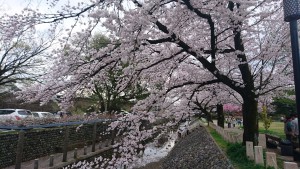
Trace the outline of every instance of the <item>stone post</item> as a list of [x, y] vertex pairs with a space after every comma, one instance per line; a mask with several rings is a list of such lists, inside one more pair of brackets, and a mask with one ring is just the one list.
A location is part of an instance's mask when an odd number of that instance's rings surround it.
[[99, 141], [100, 139], [99, 143], [99, 147], [97, 148], [101, 149], [102, 148], [102, 144], [105, 142], [99, 137]]
[[107, 138], [105, 141], [105, 147], [108, 147], [109, 145], [109, 140]]
[[277, 161], [276, 157], [276, 153], [272, 152], [266, 152], [266, 167], [270, 167], [268, 166], [273, 167], [275, 168], [273, 169], [278, 169]]
[[283, 165], [284, 169], [298, 169], [298, 167], [297, 163], [293, 162], [284, 162], [284, 167]]
[[75, 148], [74, 151], [74, 159], [77, 159], [77, 150], [79, 149]]
[[117, 129], [113, 129], [112, 131], [111, 129], [111, 145], [114, 145], [115, 144], [116, 130]]
[[230, 133], [226, 131], [226, 140], [229, 142], [231, 142], [230, 137]]
[[84, 146], [84, 155], [87, 155], [87, 146]]
[[255, 154], [255, 163], [258, 164], [264, 165], [263, 152], [262, 146], [254, 146]]
[[21, 169], [21, 165], [23, 156], [23, 151], [25, 140], [25, 131], [21, 130], [20, 129], [19, 134], [17, 146], [16, 157], [15, 169]]
[[231, 143], [235, 143], [234, 135], [230, 134], [230, 141]]
[[69, 128], [67, 127], [65, 127], [64, 139], [63, 148], [63, 157], [62, 162], [67, 162], [67, 154], [68, 150], [69, 138]]
[[92, 152], [95, 152], [95, 148], [97, 136], [97, 123], [94, 123], [93, 128], [92, 144]]
[[39, 167], [39, 159], [35, 159], [34, 162], [34, 169], [38, 169]]
[[50, 155], [49, 166], [50, 167], [52, 167], [54, 164], [54, 155]]
[[246, 154], [249, 159], [254, 160], [254, 155], [253, 146], [253, 142], [247, 141], [246, 142]]

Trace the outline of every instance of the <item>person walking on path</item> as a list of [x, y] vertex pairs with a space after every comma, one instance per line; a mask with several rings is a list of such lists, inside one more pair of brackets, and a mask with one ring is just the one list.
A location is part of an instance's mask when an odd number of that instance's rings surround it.
[[287, 116], [285, 121], [284, 130], [286, 137], [287, 140], [292, 141], [293, 136], [294, 138], [294, 133], [293, 129], [294, 129], [292, 121], [292, 117], [291, 116]]
[[291, 121], [293, 128], [293, 141], [298, 142], [299, 129], [298, 125], [298, 121], [297, 114], [293, 114], [292, 117], [292, 121]]

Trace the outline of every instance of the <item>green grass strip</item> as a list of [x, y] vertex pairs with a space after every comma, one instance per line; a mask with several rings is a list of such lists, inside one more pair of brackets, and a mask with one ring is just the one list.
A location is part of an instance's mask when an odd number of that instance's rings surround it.
[[[266, 169], [264, 166], [258, 165], [255, 164], [253, 160], [249, 160], [246, 155], [246, 147], [244, 146], [240, 143], [230, 143], [226, 141], [213, 129], [209, 127], [208, 128], [208, 129], [210, 133], [220, 148], [224, 151], [231, 162], [236, 169]], [[267, 169], [271, 169], [274, 167], [269, 167]]]

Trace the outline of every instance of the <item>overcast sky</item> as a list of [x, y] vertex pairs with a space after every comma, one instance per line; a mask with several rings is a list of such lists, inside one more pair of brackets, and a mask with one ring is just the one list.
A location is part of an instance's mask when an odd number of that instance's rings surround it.
[[[75, 6], [79, 2], [91, 3], [90, 2], [89, 0], [59, 0], [59, 2], [56, 6], [55, 8], [49, 8], [49, 5], [47, 4], [47, 0], [0, 0], [0, 15], [6, 13], [12, 15], [16, 13], [20, 13], [24, 8], [29, 7], [33, 9], [37, 9], [41, 12], [50, 14], [51, 13], [57, 13], [57, 11], [61, 9], [61, 6], [66, 4], [69, 3], [70, 5], [74, 4]], [[64, 28], [65, 29], [70, 28], [71, 25], [75, 23], [73, 19], [67, 19], [63, 21], [63, 26], [62, 24], [60, 28]], [[36, 28], [39, 32], [43, 32], [48, 30], [49, 26], [49, 24], [41, 24], [36, 26]], [[98, 27], [95, 32], [103, 34], [106, 34], [106, 30], [102, 27]], [[74, 28], [73, 32], [80, 31], [86, 26], [81, 25]]]
[[28, 5], [35, 8], [43, 9], [47, 9], [47, 8], [45, 4], [46, 1], [42, 0], [0, 0], [0, 5], [1, 13], [7, 13], [12, 14], [20, 12], [23, 8], [27, 7]]
[[[49, 13], [47, 14], [53, 13], [57, 13], [57, 12], [63, 4], [69, 3], [73, 4], [75, 4], [83, 0], [60, 0], [56, 7], [54, 8], [49, 8], [49, 5], [47, 4], [47, 0], [0, 0], [0, 15], [6, 13], [12, 15], [16, 13], [20, 13], [24, 8], [29, 7], [33, 9], [37, 9], [43, 13]], [[36, 28], [41, 31], [46, 30], [48, 27], [47, 23], [42, 25], [38, 25]], [[64, 21], [64, 26], [69, 27], [74, 21], [71, 19], [69, 19]], [[87, 3], [90, 1], [86, 1]]]

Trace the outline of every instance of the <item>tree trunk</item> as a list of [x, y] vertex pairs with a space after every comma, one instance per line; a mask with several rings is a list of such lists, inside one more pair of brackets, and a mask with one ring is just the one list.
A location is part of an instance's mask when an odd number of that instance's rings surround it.
[[243, 143], [245, 146], [246, 141], [252, 141], [254, 145], [258, 145], [258, 117], [257, 102], [254, 97], [245, 97], [247, 98], [243, 98], [244, 103], [243, 106], [243, 122], [244, 128], [243, 139]]
[[223, 129], [224, 127], [224, 121], [225, 121], [223, 109], [223, 105], [221, 104], [217, 104], [217, 122], [218, 126], [222, 127]]

